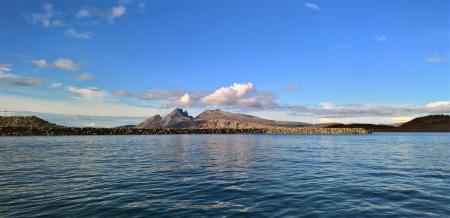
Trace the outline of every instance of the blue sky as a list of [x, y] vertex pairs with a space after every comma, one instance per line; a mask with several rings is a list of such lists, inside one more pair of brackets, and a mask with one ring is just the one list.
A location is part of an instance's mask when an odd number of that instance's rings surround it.
[[7, 0], [0, 2], [0, 103], [1, 109], [67, 114], [124, 116], [148, 116], [158, 113], [166, 113], [175, 107], [183, 107], [195, 114], [206, 108], [221, 108], [232, 111], [249, 113], [271, 119], [298, 120], [312, 122], [394, 122], [403, 121], [419, 115], [450, 112], [449, 43], [449, 1], [445, 0], [378, 0], [356, 1], [236, 0], [228, 1], [212, 0], [168, 0], [68, 1], [43, 1]]

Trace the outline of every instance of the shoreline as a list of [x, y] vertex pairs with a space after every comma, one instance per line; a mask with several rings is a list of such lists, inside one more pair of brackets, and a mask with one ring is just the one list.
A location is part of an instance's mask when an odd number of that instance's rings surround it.
[[154, 128], [148, 129], [126, 128], [94, 128], [64, 127], [47, 127], [43, 128], [27, 127], [0, 127], [0, 136], [53, 136], [86, 135], [159, 135], [192, 134], [284, 134], [313, 135], [350, 135], [371, 134], [373, 131], [361, 128], [255, 128], [241, 129], [193, 128]]

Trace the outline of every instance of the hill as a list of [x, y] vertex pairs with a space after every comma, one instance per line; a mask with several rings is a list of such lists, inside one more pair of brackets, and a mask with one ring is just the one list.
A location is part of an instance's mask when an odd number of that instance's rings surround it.
[[428, 116], [427, 116], [416, 118], [399, 126], [399, 127], [395, 128], [396, 131], [403, 131], [424, 132], [450, 132], [450, 115], [430, 115]]
[[35, 116], [0, 116], [0, 127], [30, 127], [34, 128], [53, 127], [58, 127], [58, 125], [54, 124], [42, 119]]

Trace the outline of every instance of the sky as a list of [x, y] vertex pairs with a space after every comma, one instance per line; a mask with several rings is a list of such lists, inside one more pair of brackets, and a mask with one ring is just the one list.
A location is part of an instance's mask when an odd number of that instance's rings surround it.
[[251, 114], [270, 119], [310, 122], [346, 122], [398, 123], [421, 115], [450, 113], [449, 24], [450, 4], [448, 0], [344, 0], [340, 1], [324, 0], [306, 1], [292, 0], [80, 0], [2, 0], [0, 7], [0, 110], [92, 116], [147, 117], [158, 113], [163, 115], [177, 107], [187, 109], [193, 116], [205, 109], [218, 108], [229, 111]]

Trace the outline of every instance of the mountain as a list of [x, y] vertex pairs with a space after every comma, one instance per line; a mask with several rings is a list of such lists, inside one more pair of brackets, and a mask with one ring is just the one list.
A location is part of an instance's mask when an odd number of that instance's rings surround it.
[[163, 117], [162, 118], [159, 114], [151, 117], [139, 124], [138, 124], [136, 128], [186, 128], [190, 127], [193, 117], [189, 115], [187, 111], [183, 111], [182, 109], [177, 108], [167, 115]]
[[58, 125], [54, 124], [42, 119], [35, 116], [0, 116], [0, 127], [31, 127], [35, 128], [52, 127], [59, 127]]
[[258, 128], [281, 127], [302, 127], [310, 124], [299, 122], [279, 121], [263, 119], [258, 117], [244, 114], [227, 112], [216, 109], [214, 110], [206, 110], [199, 114], [193, 121], [190, 127], [197, 128]]
[[396, 131], [400, 131], [427, 132], [450, 132], [450, 115], [430, 115], [428, 116], [427, 116], [416, 118], [399, 126], [399, 127], [395, 128]]
[[309, 124], [300, 122], [278, 121], [264, 119], [249, 115], [222, 111], [218, 109], [212, 110], [206, 110], [201, 113], [195, 118], [189, 115], [187, 111], [178, 108], [162, 118], [159, 114], [149, 118], [138, 125], [137, 128], [258, 128], [281, 127], [299, 127], [308, 126]]

